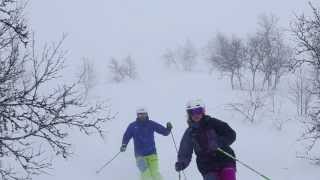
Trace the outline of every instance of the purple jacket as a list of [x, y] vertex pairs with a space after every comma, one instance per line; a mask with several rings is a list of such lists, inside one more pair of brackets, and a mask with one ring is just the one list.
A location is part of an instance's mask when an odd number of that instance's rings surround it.
[[236, 138], [236, 134], [234, 130], [226, 123], [222, 121], [212, 117], [205, 115], [200, 121], [199, 123], [190, 123], [188, 128], [185, 132], [182, 139], [180, 144], [180, 148], [178, 154], [178, 162], [183, 162], [187, 168], [191, 160], [192, 154], [194, 151], [197, 156], [196, 160], [199, 171], [203, 174], [210, 172], [215, 171], [227, 166], [235, 166], [235, 161], [222, 153], [214, 150], [210, 147], [215, 147], [217, 146], [230, 154], [235, 155], [233, 151], [230, 146], [234, 142]]

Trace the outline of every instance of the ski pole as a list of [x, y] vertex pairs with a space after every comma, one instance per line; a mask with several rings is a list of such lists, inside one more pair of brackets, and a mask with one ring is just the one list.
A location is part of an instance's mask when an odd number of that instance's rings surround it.
[[[172, 137], [172, 138], [175, 148], [177, 154], [178, 154], [178, 150], [176, 142], [174, 137], [172, 131], [170, 132]], [[186, 176], [183, 170], [182, 172], [184, 176], [184, 179], [187, 180]], [[181, 174], [179, 171], [179, 180], [181, 180]]]
[[232, 155], [226, 152], [220, 148], [216, 149], [221, 152], [227, 156], [233, 159], [241, 164], [254, 172], [265, 179], [266, 180], [271, 180], [271, 179], [259, 172], [251, 167], [245, 163], [236, 158]]
[[103, 165], [100, 169], [96, 171], [97, 174], [101, 172], [103, 168], [104, 168], [112, 162], [121, 152], [120, 150], [116, 155]]

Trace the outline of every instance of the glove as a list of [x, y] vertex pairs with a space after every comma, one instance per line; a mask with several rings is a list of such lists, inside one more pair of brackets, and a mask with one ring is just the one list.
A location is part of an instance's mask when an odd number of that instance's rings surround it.
[[167, 122], [166, 126], [168, 130], [171, 130], [173, 127], [171, 123], [169, 122]]
[[183, 162], [176, 162], [175, 165], [175, 170], [178, 172], [184, 170], [186, 168], [186, 164]]
[[125, 152], [126, 151], [126, 147], [127, 145], [126, 144], [122, 144], [122, 146], [120, 148], [120, 152]]

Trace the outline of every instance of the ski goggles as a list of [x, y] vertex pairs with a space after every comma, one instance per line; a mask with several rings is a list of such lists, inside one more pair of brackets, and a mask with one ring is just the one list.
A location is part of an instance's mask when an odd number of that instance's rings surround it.
[[188, 114], [193, 115], [199, 115], [204, 113], [204, 109], [201, 107], [197, 107], [199, 108], [188, 109], [187, 112]]
[[148, 113], [138, 113], [137, 116], [137, 120], [148, 120], [149, 118], [148, 117]]
[[137, 116], [140, 117], [144, 117], [148, 116], [148, 113], [137, 113]]

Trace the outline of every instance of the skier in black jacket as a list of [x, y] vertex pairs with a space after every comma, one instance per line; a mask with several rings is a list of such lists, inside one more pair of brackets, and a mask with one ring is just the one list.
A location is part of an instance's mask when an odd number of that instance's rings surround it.
[[197, 165], [198, 169], [205, 180], [236, 180], [236, 165], [235, 160], [229, 157], [217, 150], [219, 148], [235, 157], [234, 151], [232, 150], [230, 146], [236, 139], [236, 133], [227, 123], [209, 116], [205, 114], [205, 106], [201, 100], [194, 100], [187, 103], [186, 109], [188, 114], [188, 122], [189, 126], [186, 130], [181, 141], [178, 156], [178, 160], [175, 165], [176, 171], [183, 171], [190, 163], [193, 151], [195, 152]]

